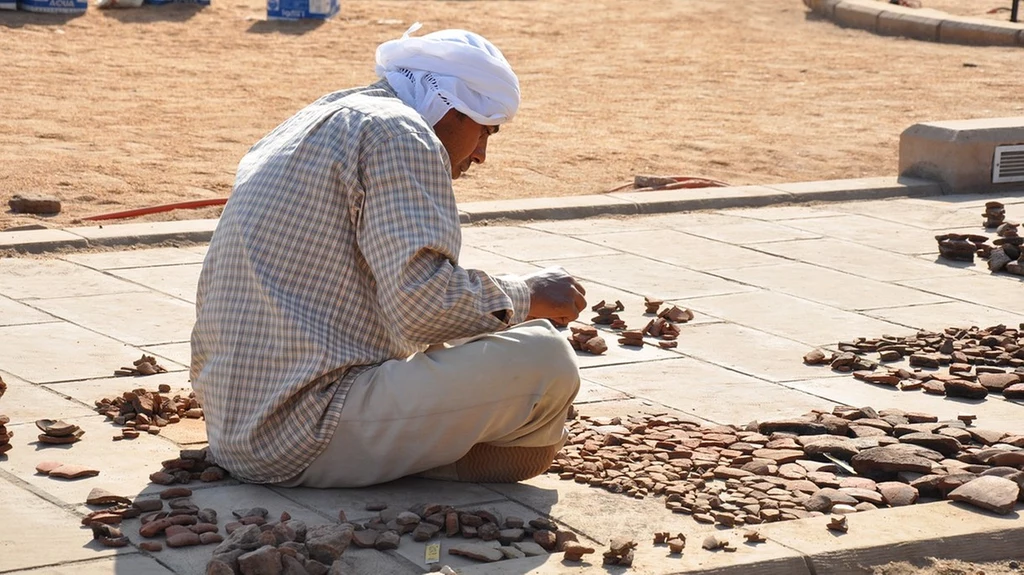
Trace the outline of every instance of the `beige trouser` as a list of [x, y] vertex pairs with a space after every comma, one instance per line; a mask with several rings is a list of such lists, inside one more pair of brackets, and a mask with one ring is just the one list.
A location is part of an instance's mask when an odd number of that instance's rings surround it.
[[561, 446], [567, 436], [564, 419], [580, 385], [575, 355], [565, 338], [546, 320], [533, 320], [495, 334], [489, 334], [458, 345], [418, 353], [406, 359], [388, 361], [357, 376], [347, 395], [337, 430], [325, 451], [302, 473], [280, 485], [325, 488], [357, 487], [380, 483], [450, 465], [464, 456], [478, 442], [503, 447], [532, 447]]

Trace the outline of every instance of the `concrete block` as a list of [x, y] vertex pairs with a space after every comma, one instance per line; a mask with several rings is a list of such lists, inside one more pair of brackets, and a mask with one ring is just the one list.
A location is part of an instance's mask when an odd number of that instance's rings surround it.
[[745, 207], [762, 206], [792, 201], [791, 194], [763, 186], [734, 186], [640, 192], [614, 192], [607, 196], [634, 203], [639, 206], [639, 213], [648, 214], [707, 209], [722, 209], [734, 207]]
[[639, 213], [635, 203], [607, 195], [585, 195], [576, 196], [494, 201], [483, 201], [460, 204], [460, 222], [464, 224], [497, 219], [519, 220], [572, 219], [611, 214], [627, 215]]
[[211, 238], [219, 219], [198, 219], [174, 221], [138, 223], [92, 226], [70, 228], [66, 231], [83, 238], [93, 245], [118, 246], [127, 245], [150, 244], [172, 240], [202, 242], [208, 242]]
[[892, 177], [869, 177], [851, 179], [773, 184], [767, 187], [790, 194], [793, 202], [828, 201], [843, 201], [877, 199], [893, 197], [914, 197], [941, 194], [941, 188], [933, 182], [909, 177], [896, 178]]
[[833, 17], [833, 21], [843, 26], [871, 31], [877, 31], [878, 16], [885, 10], [886, 5], [873, 0], [844, 0], [835, 5]]
[[0, 232], [0, 251], [9, 249], [21, 253], [42, 253], [65, 248], [82, 248], [87, 247], [88, 243], [85, 239], [62, 230], [48, 229], [32, 230], [8, 231]]
[[1024, 144], [1024, 117], [1001, 118], [947, 121], [916, 124], [905, 130], [900, 136], [899, 172], [900, 176], [930, 179], [941, 183], [944, 193], [970, 193], [1012, 191], [1024, 188], [1021, 183], [992, 184], [992, 173], [995, 147], [1001, 145]]
[[989, 19], [966, 18], [947, 19], [942, 22], [939, 28], [939, 41], [947, 43], [978, 45], [990, 45], [1013, 46], [1018, 45], [1022, 31], [1024, 31], [1024, 24], [998, 21]]
[[907, 13], [891, 10], [886, 10], [879, 15], [877, 26], [877, 32], [884, 35], [899, 36], [918, 40], [939, 41], [939, 27], [943, 20], [941, 16]]
[[817, 14], [830, 18], [833, 16], [835, 10], [835, 6], [843, 0], [804, 0], [805, 5]]

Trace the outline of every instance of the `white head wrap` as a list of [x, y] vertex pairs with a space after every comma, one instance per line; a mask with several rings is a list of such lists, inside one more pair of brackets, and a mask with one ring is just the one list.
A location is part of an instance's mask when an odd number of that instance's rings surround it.
[[411, 33], [419, 29], [420, 24], [416, 23], [399, 39], [383, 43], [376, 50], [376, 75], [387, 80], [402, 101], [415, 109], [433, 127], [452, 107], [465, 114], [481, 125], [497, 125], [511, 120], [517, 111], [520, 101], [519, 81], [499, 49], [480, 35], [462, 30], [444, 30], [417, 37], [410, 37]]

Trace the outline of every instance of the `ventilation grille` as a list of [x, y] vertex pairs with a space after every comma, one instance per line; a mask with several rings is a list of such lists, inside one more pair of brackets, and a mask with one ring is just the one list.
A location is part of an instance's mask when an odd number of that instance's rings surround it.
[[995, 156], [993, 168], [993, 183], [1001, 183], [1024, 182], [1024, 145], [1012, 145], [1010, 146], [997, 146], [995, 150]]

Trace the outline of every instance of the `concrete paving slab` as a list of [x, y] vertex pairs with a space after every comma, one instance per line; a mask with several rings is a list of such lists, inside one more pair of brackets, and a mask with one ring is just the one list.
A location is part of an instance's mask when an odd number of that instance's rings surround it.
[[552, 260], [535, 262], [543, 266], [560, 265], [583, 282], [588, 281], [596, 282], [630, 292], [668, 300], [746, 292], [754, 288], [721, 279], [711, 275], [670, 265], [651, 259], [631, 254], [579, 258], [568, 260]]
[[746, 327], [728, 323], [693, 326], [685, 338], [680, 339], [677, 351], [719, 366], [773, 382], [803, 378], [808, 375], [800, 358], [809, 350], [808, 345]]
[[630, 396], [622, 392], [589, 380], [584, 372], [581, 378], [580, 388], [574, 401], [574, 404], [579, 405], [605, 401], [615, 401], [629, 398]]
[[[745, 245], [778, 241], [818, 238], [822, 235], [786, 225], [767, 221], [753, 219], [741, 223], [695, 226], [687, 227], [687, 233], [709, 239], [741, 246]], [[817, 217], [810, 221], [818, 221]]]
[[[813, 219], [789, 222], [792, 227], [896, 253], [912, 255], [921, 254], [937, 254], [938, 250], [935, 231], [906, 226], [894, 226], [889, 222], [862, 215], [849, 215], [817, 220]], [[978, 233], [983, 231], [972, 225], [971, 227], [944, 228], [942, 233]]]
[[[1004, 517], [949, 502], [937, 502], [903, 507], [881, 509], [848, 515], [849, 530], [845, 534], [826, 530], [827, 516], [760, 526], [760, 530], [770, 541], [782, 543], [806, 555], [817, 573], [841, 575], [862, 575], [866, 566], [923, 557], [956, 558], [968, 561], [988, 561], [1020, 557], [1020, 542], [1024, 536], [1024, 525], [1019, 514], [1024, 505], [1018, 505], [1018, 511]], [[936, 537], [936, 528], [941, 524], [942, 536]]]
[[56, 317], [131, 345], [144, 346], [189, 341], [195, 318], [194, 305], [170, 296], [150, 291], [138, 293], [98, 295], [40, 300], [33, 301], [33, 305]]
[[58, 260], [27, 259], [19, 258], [0, 258], [0, 294], [16, 300], [138, 292], [145, 288], [75, 264]]
[[[0, 533], [0, 573], [68, 562], [108, 557], [129, 552], [130, 548], [111, 549], [102, 547], [98, 542], [91, 541], [91, 533], [81, 527], [79, 518], [30, 492], [20, 488], [0, 476], [0, 516], [11, 522]], [[4, 467], [5, 471], [11, 466], [8, 462]], [[16, 521], [17, 528], [10, 527]]]
[[639, 209], [635, 202], [613, 196], [609, 194], [600, 195], [571, 196], [493, 201], [459, 203], [460, 214], [465, 214], [466, 221], [475, 222], [496, 219], [535, 220], [552, 220], [582, 218], [594, 215], [602, 215], [610, 213], [623, 214], [637, 214]]
[[809, 204], [774, 206], [755, 208], [742, 208], [723, 210], [720, 214], [737, 217], [774, 222], [782, 222], [786, 220], [810, 218], [819, 218], [843, 215], [847, 210], [848, 206], [854, 204], [854, 202], [840, 204], [839, 211], [827, 208], [827, 204]]
[[165, 248], [129, 249], [113, 251], [88, 253], [75, 253], [61, 256], [60, 259], [97, 270], [103, 270], [183, 264], [202, 263], [204, 254], [177, 247]]
[[968, 271], [936, 265], [913, 257], [835, 239], [822, 239], [820, 240], [799, 240], [759, 244], [752, 248], [771, 254], [834, 269], [855, 275], [881, 281], [891, 281], [951, 277], [970, 274]]
[[814, 346], [851, 338], [864, 333], [893, 333], [900, 330], [900, 326], [865, 316], [782, 294], [762, 290], [748, 293], [702, 298], [691, 302], [694, 309], [739, 325], [754, 327], [765, 332]]
[[651, 222], [649, 217], [621, 216], [603, 218], [599, 217], [583, 219], [556, 221], [537, 221], [524, 223], [523, 227], [550, 233], [576, 237], [598, 234], [605, 234], [621, 232], [630, 232], [652, 230], [658, 229], [657, 225]]
[[179, 248], [185, 251], [198, 254], [205, 257], [209, 250], [209, 244], [203, 244], [199, 245], [196, 245]]
[[[790, 194], [794, 201], [815, 201], [827, 199], [831, 201], [852, 200], [862, 200], [891, 197], [920, 196], [935, 195], [941, 193], [941, 187], [936, 183], [928, 180], [906, 177], [867, 177], [851, 179], [770, 184], [770, 188]], [[870, 0], [845, 0], [841, 4], [849, 4], [860, 2], [862, 6], [851, 10], [856, 14], [861, 7], [870, 12], [875, 10], [874, 2]]]
[[541, 269], [540, 266], [516, 260], [471, 246], [464, 246], [461, 251], [459, 263], [463, 268], [481, 270], [493, 276], [499, 276], [508, 274], [517, 275], [523, 275], [535, 272]]
[[1020, 290], [1024, 287], [1024, 277], [1005, 275], [970, 275], [970, 276], [904, 281], [898, 283], [906, 286], [937, 294], [1006, 311], [1016, 316], [1024, 315], [1024, 300], [1019, 297]]
[[357, 489], [324, 489], [271, 487], [274, 492], [296, 503], [318, 511], [321, 515], [337, 518], [339, 510], [344, 510], [349, 521], [366, 521], [378, 513], [364, 509], [369, 503], [384, 502], [397, 509], [406, 510], [417, 504], [434, 502], [455, 506], [480, 505], [502, 499], [500, 494], [476, 484], [451, 482], [412, 478], [403, 478], [389, 483]]
[[179, 265], [113, 270], [108, 273], [131, 281], [165, 294], [172, 296], [193, 304], [195, 303], [198, 281], [201, 270], [201, 264], [183, 264]]
[[197, 448], [205, 445], [208, 441], [204, 419], [184, 419], [177, 424], [167, 426], [161, 431], [161, 436], [184, 448]]
[[71, 400], [43, 386], [33, 384], [6, 372], [0, 371], [0, 376], [9, 387], [3, 397], [3, 401], [0, 412], [9, 417], [12, 424], [30, 423], [40, 419], [58, 419], [73, 418], [94, 415], [93, 411], [87, 407]]
[[51, 315], [25, 304], [18, 302], [6, 297], [0, 296], [0, 327], [18, 325], [43, 323], [60, 321]]
[[[115, 488], [123, 493], [138, 493], [160, 487], [150, 485], [149, 474], [160, 470], [160, 461], [178, 457], [180, 449], [169, 441], [146, 434], [134, 440], [115, 443], [111, 440], [115, 428], [99, 415], [78, 417], [64, 420], [80, 426], [85, 432], [80, 442], [68, 445], [49, 445], [38, 442], [39, 431], [32, 422], [9, 427], [16, 433], [10, 444], [15, 446], [8, 452], [10, 456], [2, 469], [61, 502], [71, 505], [84, 503], [90, 490], [95, 487]], [[73, 480], [53, 478], [36, 473], [35, 466], [44, 461], [56, 461], [64, 463], [94, 466], [102, 472], [97, 476]]]
[[188, 341], [184, 342], [158, 345], [147, 345], [142, 348], [144, 352], [156, 356], [160, 362], [165, 368], [171, 370], [178, 366], [187, 369], [191, 363], [191, 345]]
[[775, 264], [784, 261], [780, 258], [728, 243], [711, 240], [672, 230], [656, 230], [658, 231], [630, 232], [586, 236], [586, 240], [620, 251], [638, 255], [677, 266], [700, 271], [709, 271], [740, 266], [750, 267]]
[[815, 409], [831, 410], [834, 403], [815, 396], [751, 377], [694, 358], [679, 358], [633, 365], [603, 367], [587, 370], [583, 376], [603, 385], [641, 399], [651, 400], [697, 417], [721, 424], [745, 424], [749, 421], [798, 416]]
[[987, 327], [1002, 324], [1014, 327], [1024, 322], [1024, 314], [1012, 314], [984, 306], [960, 301], [951, 301], [946, 303], [897, 307], [867, 311], [866, 314], [880, 319], [912, 328], [936, 331], [952, 326], [961, 327]]
[[[791, 262], [778, 265], [731, 269], [716, 270], [716, 274], [735, 281], [745, 283], [776, 292], [845, 310], [854, 311], [876, 308], [940, 303], [950, 301], [943, 297], [913, 289], [852, 275], [831, 269], [798, 262]], [[871, 294], [870, 299], [864, 294]]]
[[[901, 225], [898, 227], [909, 226], [933, 231], [937, 234], [942, 230], [975, 226], [980, 230], [976, 233], [983, 233], [981, 226], [983, 219], [980, 214], [982, 210], [975, 206], [967, 206], [957, 202], [939, 201], [929, 198], [896, 198], [880, 201], [852, 202], [843, 206], [846, 211]], [[895, 226], [890, 226], [890, 229], [900, 229]]]
[[[979, 428], [1018, 433], [1024, 433], [1024, 405], [1005, 400], [999, 394], [990, 394], [985, 400], [971, 400], [926, 394], [922, 391], [901, 391], [895, 388], [862, 382], [847, 374], [842, 377], [825, 377], [786, 382], [787, 386], [842, 404], [854, 406], [871, 406], [877, 409], [896, 408], [906, 411], [920, 411], [936, 415], [941, 419], [951, 419], [962, 413], [976, 414], [978, 418], [974, 425]], [[818, 373], [832, 373], [826, 368]]]
[[548, 260], [557, 254], [557, 259], [569, 260], [580, 257], [616, 254], [615, 250], [599, 246], [573, 238], [568, 238], [549, 233], [516, 226], [478, 226], [463, 229], [463, 242], [473, 247], [524, 262], [535, 262], [541, 260]]
[[9, 572], [5, 575], [175, 575], [149, 555], [126, 552], [113, 558], [77, 562], [22, 571]]
[[5, 369], [18, 376], [33, 383], [46, 383], [108, 376], [125, 361], [140, 358], [141, 350], [67, 322], [0, 327], [0, 349], [4, 350]]
[[654, 229], [666, 229], [686, 232], [691, 228], [697, 228], [718, 225], [724, 225], [742, 223], [748, 220], [738, 214], [739, 210], [703, 210], [701, 211], [687, 211], [671, 212], [655, 215], [651, 215], [637, 218], [638, 222], [643, 222]]

